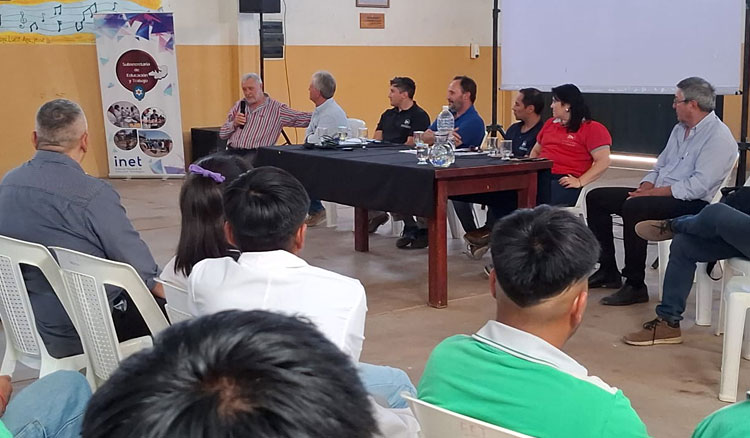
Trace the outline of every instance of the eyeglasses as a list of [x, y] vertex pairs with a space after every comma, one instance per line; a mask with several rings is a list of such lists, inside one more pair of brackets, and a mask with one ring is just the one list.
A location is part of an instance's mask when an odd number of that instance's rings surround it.
[[674, 99], [673, 101], [673, 105], [676, 105], [681, 103], [685, 103], [691, 100], [687, 99], [679, 100], [678, 99]]

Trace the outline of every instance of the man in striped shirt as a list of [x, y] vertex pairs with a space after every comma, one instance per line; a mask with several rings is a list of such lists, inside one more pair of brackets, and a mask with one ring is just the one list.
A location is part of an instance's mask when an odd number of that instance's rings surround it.
[[275, 145], [284, 127], [307, 127], [311, 118], [311, 113], [294, 110], [264, 93], [262, 80], [256, 73], [250, 73], [243, 76], [241, 84], [244, 98], [235, 103], [228, 113], [227, 120], [221, 128], [219, 136], [223, 139], [228, 139], [228, 151], [240, 151], [252, 162], [258, 147]]

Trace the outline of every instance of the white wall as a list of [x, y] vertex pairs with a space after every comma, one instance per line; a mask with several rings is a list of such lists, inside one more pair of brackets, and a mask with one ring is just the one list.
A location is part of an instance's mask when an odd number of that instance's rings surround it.
[[182, 45], [234, 45], [238, 44], [237, 22], [239, 13], [238, 0], [163, 0], [164, 11], [174, 11], [177, 44]]
[[[286, 45], [383, 46], [468, 46], [471, 42], [486, 46], [491, 45], [492, 13], [492, 2], [487, 0], [391, 0], [391, 8], [356, 8], [356, 0], [282, 0], [282, 14], [265, 14], [267, 20], [286, 19]], [[165, 10], [174, 10], [178, 44], [185, 45], [258, 45], [258, 14], [238, 14], [238, 0], [164, 0]], [[385, 29], [359, 29], [359, 15], [363, 12], [385, 13]]]

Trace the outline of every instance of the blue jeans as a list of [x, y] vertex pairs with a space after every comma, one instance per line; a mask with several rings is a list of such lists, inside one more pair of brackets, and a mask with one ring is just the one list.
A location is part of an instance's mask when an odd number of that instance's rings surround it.
[[15, 438], [76, 438], [80, 436], [82, 422], [86, 407], [91, 395], [91, 390], [84, 376], [74, 371], [57, 371], [38, 380], [22, 390], [9, 402], [4, 415], [0, 419]]
[[369, 394], [374, 397], [379, 404], [392, 408], [404, 408], [408, 407], [407, 401], [400, 396], [401, 392], [407, 392], [416, 397], [417, 391], [406, 373], [402, 370], [386, 366], [380, 366], [359, 362], [358, 367], [359, 375], [364, 387]]
[[325, 209], [321, 201], [317, 199], [311, 199], [309, 209], [307, 213], [311, 215], [319, 212]]
[[679, 322], [685, 309], [686, 301], [692, 287], [697, 262], [711, 262], [736, 257], [750, 257], [750, 216], [724, 204], [707, 205], [699, 214], [678, 217], [672, 221], [671, 225], [675, 235], [671, 244], [669, 261], [665, 274], [662, 303], [656, 307], [657, 315], [672, 323]]

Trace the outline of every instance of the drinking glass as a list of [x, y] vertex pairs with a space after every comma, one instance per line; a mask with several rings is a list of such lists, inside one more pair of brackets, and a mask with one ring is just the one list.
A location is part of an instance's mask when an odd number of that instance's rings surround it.
[[317, 138], [317, 140], [314, 144], [321, 145], [322, 145], [322, 143], [329, 134], [327, 128], [325, 127], [318, 126], [316, 129], [315, 134]]
[[487, 140], [487, 144], [488, 156], [493, 158], [500, 157], [501, 155], [499, 150], [498, 149], [498, 140], [500, 140], [496, 137], [488, 137]]
[[500, 149], [502, 157], [503, 160], [507, 160], [511, 158], [512, 154], [512, 140], [501, 140], [500, 143]]
[[421, 165], [428, 164], [429, 153], [429, 149], [428, 145], [424, 142], [423, 137], [424, 131], [413, 131], [413, 138], [415, 145], [416, 154], [418, 162]]
[[362, 148], [366, 148], [366, 146], [368, 138], [368, 131], [367, 127], [359, 127], [357, 131], [357, 136], [360, 140], [362, 145]]
[[337, 139], [340, 143], [341, 142], [345, 141], [348, 137], [348, 127], [344, 126], [339, 126], [337, 129]]

